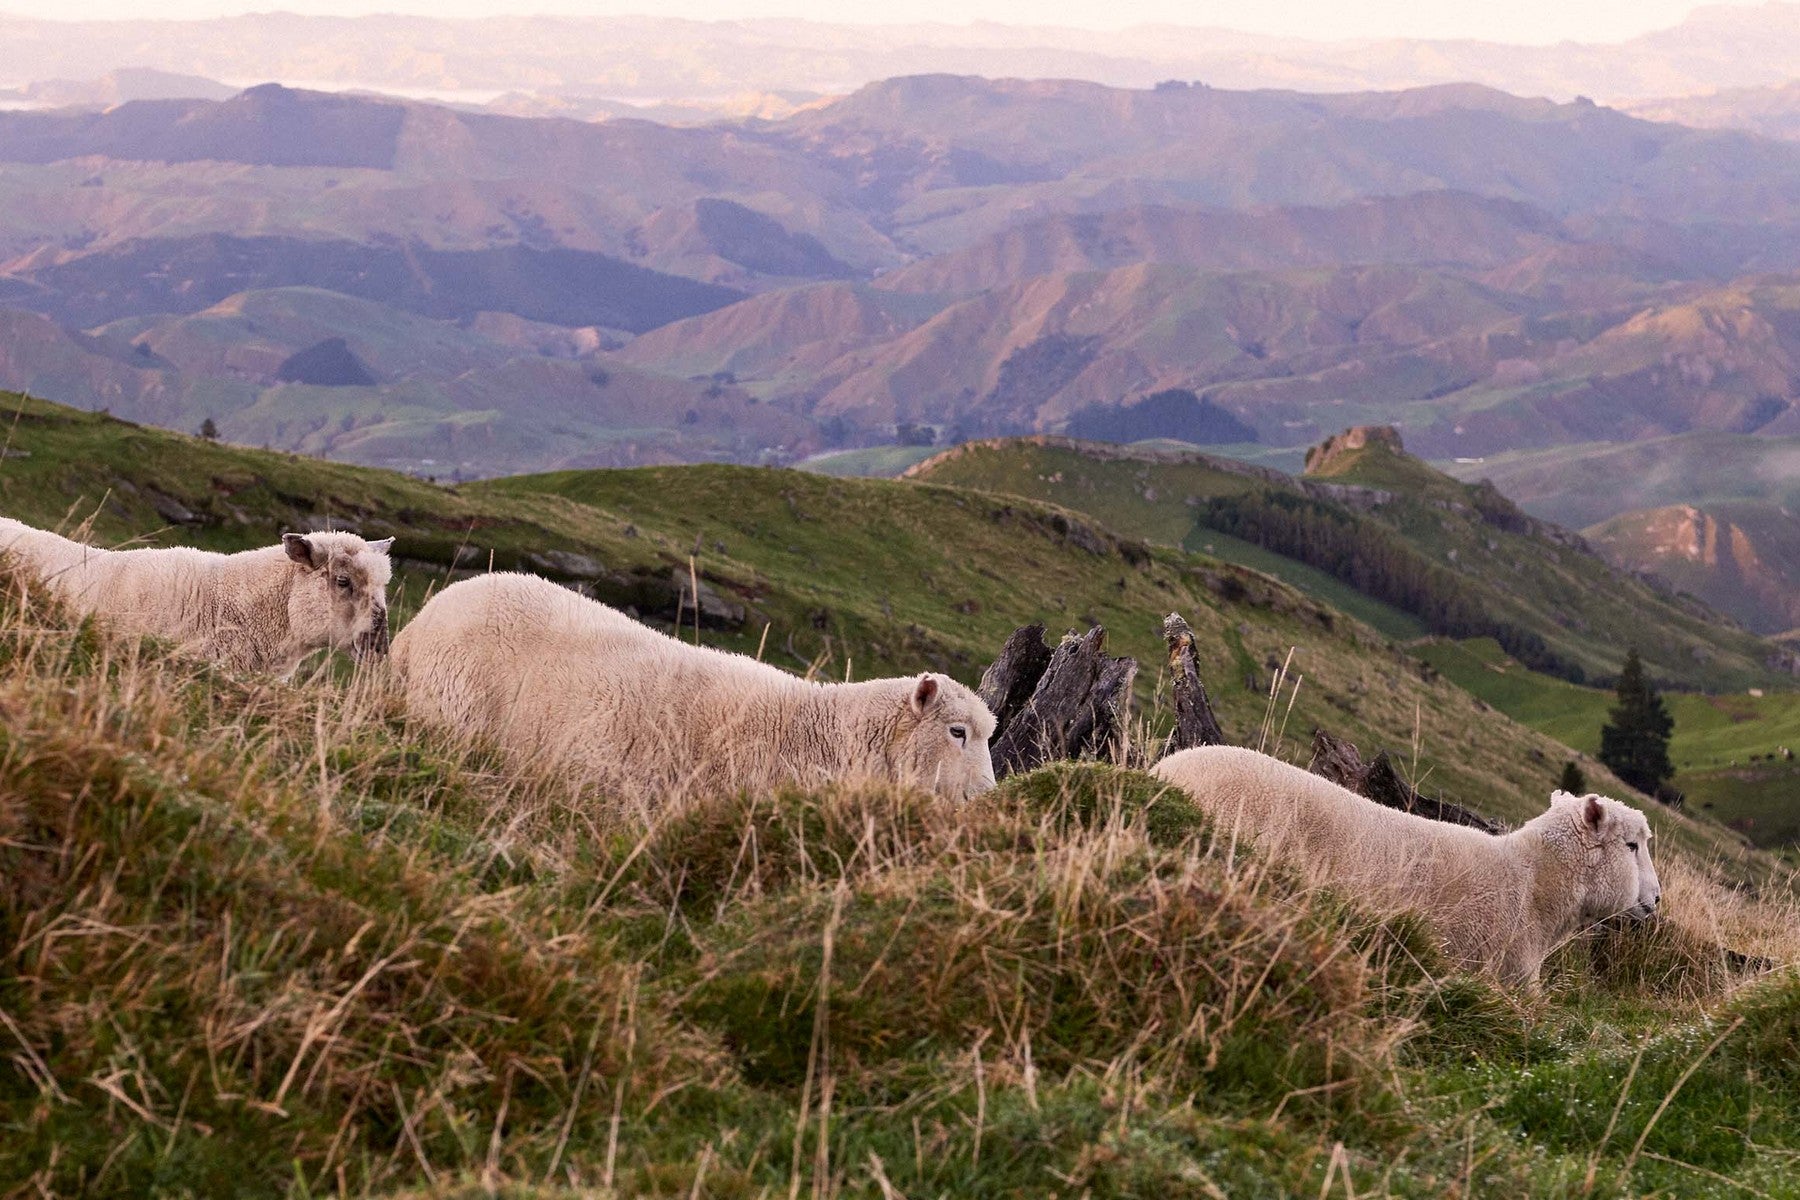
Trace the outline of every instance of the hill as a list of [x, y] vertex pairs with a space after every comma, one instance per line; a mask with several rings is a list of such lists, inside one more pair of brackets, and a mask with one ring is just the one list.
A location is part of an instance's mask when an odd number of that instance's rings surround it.
[[[1460, 483], [1375, 439], [1317, 457], [1306, 479], [1202, 454], [1100, 446], [1049, 438], [972, 443], [914, 467], [907, 477], [1042, 499], [1091, 513], [1104, 523], [1159, 543], [1201, 549], [1267, 570], [1402, 639], [1417, 637], [1438, 623], [1438, 632], [1474, 637], [1476, 620], [1494, 621], [1522, 657], [1565, 675], [1608, 677], [1635, 644], [1656, 676], [1685, 686], [1735, 690], [1780, 679], [1785, 653], [1697, 605], [1662, 593], [1609, 565], [1573, 534], [1524, 515], [1492, 488]], [[1332, 539], [1344, 541], [1347, 552], [1336, 558]], [[1378, 551], [1393, 563], [1376, 571]], [[1468, 608], [1452, 616], [1450, 603]]]
[[[224, 19], [83, 21], [73, 36], [66, 21], [9, 17], [3, 33], [33, 71], [83, 79], [123, 66], [142, 65], [233, 79], [331, 80], [403, 95], [448, 95], [466, 104], [517, 105], [521, 91], [551, 103], [567, 94], [586, 100], [619, 96], [643, 103], [714, 101], [768, 89], [835, 95], [869, 81], [922, 72], [986, 73], [994, 77], [1080, 79], [1121, 87], [1194, 86], [1360, 91], [1474, 81], [1522, 94], [1618, 100], [1777, 84], [1791, 77], [1800, 42], [1790, 4], [1703, 6], [1677, 22], [1669, 9], [1652, 32], [1604, 41], [1580, 40], [1593, 27], [1585, 15], [1545, 13], [1541, 44], [1517, 44], [1516, 32], [1496, 17], [1497, 39], [1378, 36], [1365, 19], [1348, 12], [1328, 14], [1303, 37], [1253, 33], [1207, 25], [1161, 22], [1110, 29], [989, 21], [696, 20], [654, 16], [453, 18], [378, 14], [354, 19], [281, 13], [248, 14]], [[416, 57], [383, 53], [394, 44], [418, 48]]]
[[15, 397], [16, 425], [0, 473], [0, 511], [49, 527], [89, 518], [103, 542], [147, 534], [223, 550], [258, 545], [323, 517], [397, 542], [404, 613], [435, 583], [486, 567], [533, 569], [653, 620], [672, 622], [692, 564], [709, 595], [702, 622], [708, 638], [794, 668], [865, 677], [932, 666], [971, 683], [1014, 627], [1038, 619], [1057, 629], [1106, 624], [1113, 651], [1159, 661], [1161, 615], [1173, 609], [1187, 614], [1202, 642], [1203, 667], [1230, 728], [1251, 737], [1263, 723], [1271, 678], [1293, 649], [1291, 672], [1306, 674], [1288, 720], [1291, 740], [1318, 724], [1371, 745], [1419, 746], [1421, 766], [1447, 789], [1515, 820], [1533, 813], [1561, 760], [1556, 744], [1518, 727], [1499, 737], [1473, 699], [1446, 682], [1423, 678], [1415, 662], [1372, 631], [1276, 580], [1211, 558], [1120, 536], [1064, 508], [959, 488], [724, 466], [569, 472], [484, 481], [448, 488], [406, 476], [209, 443]]
[[[1010, 780], [987, 802], [953, 808], [878, 787], [703, 798], [655, 815], [567, 792], [408, 727], [376, 679], [245, 680], [112, 642], [35, 600], [6, 575], [0, 594], [0, 1002], [21, 1068], [0, 1079], [0, 1185], [123, 1196], [167, 1190], [269, 1197], [337, 1189], [379, 1196], [564, 1195], [570, 1186], [647, 1196], [838, 1188], [911, 1194], [1308, 1194], [1333, 1178], [1362, 1194], [1507, 1193], [1677, 1191], [1696, 1175], [1777, 1193], [1800, 1143], [1790, 1062], [1797, 1000], [1787, 972], [1747, 980], [1745, 971], [1794, 961], [1793, 908], [1765, 855], [1739, 851], [1711, 824], [1655, 809], [1666, 920], [1573, 943], [1551, 961], [1543, 995], [1518, 998], [1446, 972], [1413, 920], [1379, 917], [1267, 867], [1143, 774], [1103, 764], [1054, 767]], [[1518, 819], [1540, 809], [1559, 749], [1278, 583], [1198, 556], [1132, 544], [1055, 507], [945, 487], [714, 467], [569, 474], [450, 489], [395, 475], [203, 443], [39, 403], [21, 408], [0, 466], [0, 506], [45, 522], [72, 504], [109, 537], [150, 536], [184, 510], [181, 540], [230, 547], [327, 513], [399, 535], [407, 600], [461, 563], [539, 566], [653, 613], [694, 552], [714, 593], [708, 637], [743, 646], [767, 613], [770, 651], [863, 671], [945, 660], [958, 673], [1020, 614], [1094, 605], [1127, 647], [1154, 647], [1154, 615], [1178, 605], [1195, 617], [1213, 679], [1290, 643], [1307, 669], [1293, 715], [1380, 740], [1412, 728], [1424, 777]], [[1229, 720], [1246, 733], [1265, 700], [1221, 683]]]
[[1748, 628], [1770, 635], [1800, 626], [1800, 524], [1788, 510], [1767, 503], [1741, 502], [1709, 506], [1703, 510], [1690, 505], [1630, 512], [1589, 528], [1585, 533], [1598, 550], [1616, 564], [1656, 576], [1742, 621]]
[[1573, 240], [1554, 218], [1529, 206], [1449, 191], [1421, 191], [1409, 195], [1372, 197], [1333, 207], [1294, 207], [1241, 210], [1143, 206], [1053, 215], [1014, 224], [1004, 231], [884, 274], [878, 286], [898, 291], [963, 293], [979, 291], [1039, 275], [1112, 269], [1140, 262], [1170, 263], [1208, 271], [1316, 267], [1384, 263], [1495, 268]]
[[1447, 464], [1445, 469], [1461, 477], [1488, 476], [1533, 513], [1573, 526], [1582, 525], [1598, 549], [1623, 568], [1654, 573], [1760, 632], [1773, 633], [1794, 627], [1793, 600], [1800, 583], [1795, 547], [1800, 536], [1799, 440], [1792, 437], [1694, 433], [1640, 443], [1579, 444], [1536, 452], [1503, 455], [1477, 463]]
[[[1719, 820], [1762, 846], [1792, 855], [1800, 842], [1800, 809], [1792, 802], [1800, 785], [1800, 771], [1791, 752], [1800, 740], [1800, 693], [1772, 691], [1761, 694], [1713, 695], [1670, 693], [1664, 697], [1675, 723], [1670, 752], [1676, 770], [1673, 785], [1685, 795], [1688, 808]], [[1599, 752], [1601, 730], [1614, 699], [1610, 692], [1578, 686], [1537, 673], [1512, 659], [1490, 641], [1430, 641], [1414, 647], [1414, 653], [1462, 687], [1519, 722], [1544, 732], [1587, 756]]]

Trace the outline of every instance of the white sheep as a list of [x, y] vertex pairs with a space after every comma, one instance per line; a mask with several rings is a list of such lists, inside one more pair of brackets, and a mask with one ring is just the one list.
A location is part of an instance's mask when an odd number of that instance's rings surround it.
[[97, 548], [0, 517], [0, 554], [37, 578], [76, 616], [94, 615], [120, 633], [164, 637], [185, 651], [240, 670], [290, 675], [308, 654], [327, 647], [348, 651], [359, 663], [386, 654], [388, 640], [386, 588], [390, 578], [389, 539], [371, 542], [345, 532], [283, 534], [283, 544], [229, 555], [188, 548], [109, 550]]
[[580, 784], [621, 796], [652, 800], [692, 791], [759, 790], [831, 780], [884, 780], [918, 785], [960, 800], [995, 783], [988, 745], [995, 719], [975, 693], [941, 674], [831, 684], [806, 681], [747, 656], [685, 644], [604, 605], [535, 576], [496, 572], [456, 583], [432, 598], [395, 639], [391, 662], [403, 685], [409, 715], [462, 735], [488, 738], [519, 758], [563, 768]]
[[1574, 933], [1612, 915], [1649, 919], [1662, 895], [1650, 854], [1653, 834], [1643, 813], [1611, 798], [1554, 793], [1547, 811], [1502, 837], [1384, 807], [1307, 771], [1247, 749], [1215, 746], [1181, 751], [1154, 765], [1153, 773], [1190, 795], [1214, 820], [1216, 837], [1247, 836], [1267, 853], [1297, 866], [1312, 880], [1341, 887], [1381, 908], [1418, 910], [1457, 966], [1487, 971], [1512, 984], [1534, 985], [1546, 955]]

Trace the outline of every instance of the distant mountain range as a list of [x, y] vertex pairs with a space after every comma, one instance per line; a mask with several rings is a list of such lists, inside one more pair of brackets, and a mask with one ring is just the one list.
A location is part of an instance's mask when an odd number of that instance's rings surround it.
[[1232, 88], [1286, 87], [1312, 91], [1385, 90], [1470, 80], [1519, 93], [1570, 99], [1581, 93], [1609, 102], [1784, 82], [1800, 60], [1800, 7], [1790, 3], [1700, 8], [1679, 25], [1614, 44], [1513, 45], [1469, 40], [1383, 39], [1316, 41], [1166, 24], [1107, 30], [991, 23], [882, 25], [780, 19], [708, 22], [656, 17], [499, 17], [464, 21], [405, 16], [311, 17], [276, 12], [212, 20], [72, 21], [0, 17], [0, 32], [13, 72], [28, 66], [34, 78], [90, 79], [122, 67], [148, 68], [225, 80], [350, 84], [440, 98], [483, 99], [528, 89], [549, 96], [661, 99], [788, 91], [836, 93], [889, 77], [940, 72], [1028, 78], [1069, 78], [1138, 89], [1172, 77]]
[[[715, 458], [782, 461], [834, 446], [1011, 433], [1118, 430], [1155, 437], [1226, 436], [1293, 448], [1349, 423], [1397, 423], [1415, 449], [1444, 458], [1695, 433], [1800, 434], [1800, 145], [1648, 121], [1585, 101], [1557, 104], [1463, 84], [1385, 93], [1317, 94], [934, 75], [886, 80], [782, 118], [691, 127], [505, 116], [422, 102], [260, 85], [223, 99], [183, 98], [0, 112], [0, 359], [0, 384], [188, 429], [211, 417], [225, 436], [419, 470], [483, 474], [534, 467]], [[280, 364], [338, 338], [312, 359], [332, 369], [283, 377]], [[180, 80], [118, 76], [109, 86], [181, 91]]]

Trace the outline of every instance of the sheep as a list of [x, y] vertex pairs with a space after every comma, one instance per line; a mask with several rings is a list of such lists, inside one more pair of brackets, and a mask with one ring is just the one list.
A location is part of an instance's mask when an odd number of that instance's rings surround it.
[[284, 533], [280, 545], [226, 555], [189, 548], [110, 550], [97, 548], [0, 517], [0, 554], [39, 579], [76, 616], [96, 615], [119, 633], [165, 637], [185, 651], [244, 672], [270, 672], [286, 679], [311, 652], [328, 647], [348, 651], [358, 663], [381, 658], [388, 650], [387, 599], [392, 538], [369, 542], [348, 532]]
[[574, 783], [628, 800], [651, 801], [698, 791], [761, 791], [828, 780], [883, 780], [924, 787], [952, 799], [966, 798], [994, 786], [989, 746], [995, 719], [974, 691], [940, 674], [843, 684], [808, 682], [748, 656], [682, 643], [596, 601], [535, 576], [502, 571], [458, 582], [434, 596], [395, 639], [390, 665], [399, 678], [409, 716], [466, 737], [487, 737], [517, 758], [561, 768]]
[[1533, 988], [1547, 954], [1577, 931], [1616, 914], [1647, 921], [1660, 904], [1661, 889], [1650, 855], [1653, 834], [1643, 813], [1607, 796], [1553, 793], [1547, 811], [1502, 837], [1386, 808], [1307, 771], [1247, 749], [1215, 746], [1180, 751], [1153, 766], [1153, 773], [1189, 795], [1214, 818], [1218, 837], [1247, 834], [1272, 856], [1290, 861], [1319, 882], [1341, 886], [1381, 907], [1419, 910], [1456, 966], [1486, 972], [1510, 984]]

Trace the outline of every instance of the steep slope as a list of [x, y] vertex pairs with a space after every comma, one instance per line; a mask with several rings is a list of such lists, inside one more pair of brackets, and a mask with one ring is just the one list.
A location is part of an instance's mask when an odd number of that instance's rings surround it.
[[1583, 531], [1596, 549], [1622, 568], [1653, 574], [1764, 634], [1778, 633], [1800, 626], [1800, 520], [1785, 508], [1762, 502], [1726, 502], [1702, 508], [1684, 505], [1624, 513]]
[[1490, 476], [1529, 511], [1571, 526], [1582, 525], [1600, 550], [1627, 569], [1651, 571], [1763, 633], [1772, 633], [1794, 627], [1793, 606], [1800, 579], [1795, 552], [1800, 528], [1800, 438], [1696, 433], [1636, 443], [1581, 444], [1445, 466], [1459, 477]]
[[[1446, 273], [1406, 267], [1202, 274], [1165, 264], [1139, 264], [1101, 272], [1044, 276], [953, 301], [824, 285], [672, 324], [620, 351], [622, 361], [692, 374], [726, 371], [759, 395], [805, 397], [819, 417], [836, 417], [866, 437], [905, 420], [997, 432], [1054, 431], [1088, 405], [1108, 406], [1168, 388], [1214, 384], [1208, 395], [1278, 443], [1289, 444], [1315, 430], [1313, 406], [1329, 399], [1336, 416], [1395, 410], [1408, 400], [1440, 397], [1479, 376], [1459, 347], [1516, 329], [1531, 304]], [[811, 319], [812, 312], [828, 313], [834, 325]]]
[[[1687, 686], [1726, 689], [1779, 684], [1792, 657], [1692, 602], [1679, 601], [1612, 567], [1573, 535], [1524, 515], [1493, 490], [1461, 484], [1410, 458], [1366, 447], [1335, 456], [1328, 474], [1295, 480], [1278, 472], [1208, 455], [1038, 438], [967, 444], [911, 469], [908, 478], [1046, 499], [1094, 515], [1109, 525], [1166, 544], [1201, 549], [1272, 573], [1400, 639], [1410, 640], [1434, 628], [1468, 638], [1484, 620], [1506, 628], [1520, 654], [1563, 673], [1605, 677], [1616, 671], [1628, 646], [1637, 645], [1658, 676]], [[1320, 553], [1329, 534], [1364, 549], [1337, 562]], [[1271, 514], [1286, 514], [1277, 529]]]

